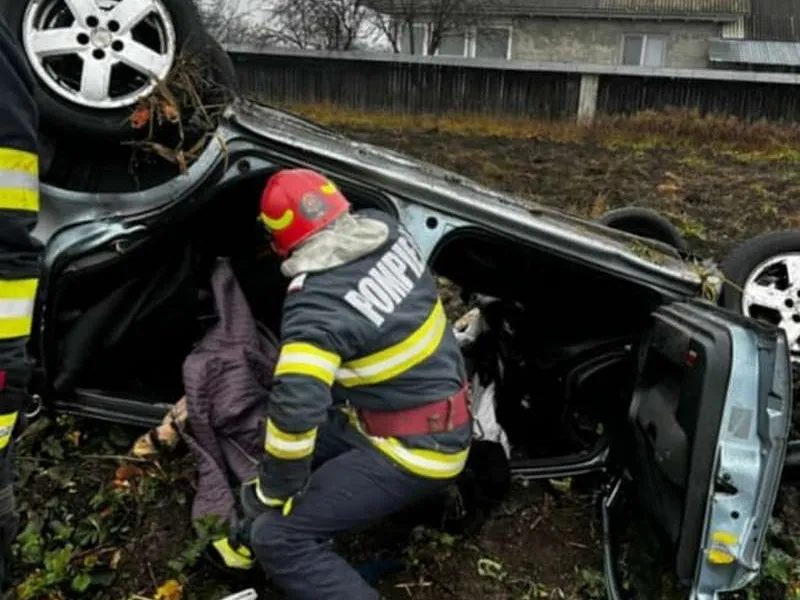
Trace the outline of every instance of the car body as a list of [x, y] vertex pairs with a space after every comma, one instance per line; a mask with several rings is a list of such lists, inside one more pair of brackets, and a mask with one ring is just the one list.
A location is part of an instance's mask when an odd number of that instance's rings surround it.
[[[106, 339], [126, 340], [144, 327], [135, 362], [169, 344], [178, 315], [151, 323], [133, 295], [135, 290], [167, 288], [183, 267], [160, 269], [190, 245], [202, 254], [209, 240], [231, 235], [224, 215], [241, 210], [242, 231], [255, 222], [258, 192], [270, 174], [281, 168], [301, 166], [321, 170], [347, 194], [356, 207], [373, 206], [394, 213], [415, 237], [430, 265], [458, 275], [462, 283], [499, 298], [508, 293], [543, 302], [532, 309], [533, 336], [561, 316], [555, 313], [563, 303], [581, 311], [569, 333], [572, 349], [593, 335], [582, 355], [580, 369], [602, 357], [631, 375], [631, 390], [616, 406], [615, 428], [594, 447], [574, 454], [511, 461], [513, 470], [520, 476], [536, 479], [605, 472], [609, 482], [602, 509], [606, 534], [611, 536], [614, 502], [623, 489], [634, 489], [673, 552], [673, 569], [693, 599], [716, 598], [719, 592], [742, 588], [758, 574], [767, 525], [774, 504], [786, 452], [792, 405], [790, 354], [784, 332], [719, 307], [715, 302], [723, 278], [713, 265], [692, 263], [671, 247], [523, 201], [482, 186], [459, 175], [391, 151], [355, 141], [283, 111], [240, 99], [228, 107], [213, 138], [185, 173], [142, 191], [90, 193], [42, 183], [42, 210], [34, 235], [46, 245], [31, 342], [37, 370], [31, 394], [46, 407], [79, 415], [147, 427], [159, 423], [177, 396], [147, 397], [146, 384], [126, 394], [100, 383], [106, 364], [93, 370], [101, 378], [85, 381], [86, 366], [114, 353]], [[607, 590], [617, 596], [613, 550], [606, 555]], [[283, 291], [278, 277], [270, 310], [278, 312]], [[558, 323], [541, 336], [563, 344]], [[84, 364], [65, 379], [72, 356], [83, 356]], [[524, 292], [518, 280], [537, 286], [535, 294]], [[208, 230], [196, 246], [193, 231]], [[541, 357], [555, 355], [543, 341]], [[178, 356], [190, 346], [189, 341], [169, 355]], [[180, 294], [163, 294], [165, 306]]]

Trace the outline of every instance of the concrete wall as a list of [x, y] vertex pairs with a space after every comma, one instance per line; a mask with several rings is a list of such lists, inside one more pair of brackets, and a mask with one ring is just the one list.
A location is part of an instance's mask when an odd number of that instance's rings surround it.
[[649, 33], [668, 37], [665, 66], [679, 68], [702, 68], [708, 66], [707, 53], [707, 38], [721, 36], [721, 25], [712, 23], [685, 21], [663, 21], [537, 18], [533, 19], [518, 19], [513, 22], [512, 59], [539, 61], [574, 62], [601, 64], [621, 64], [622, 34]]

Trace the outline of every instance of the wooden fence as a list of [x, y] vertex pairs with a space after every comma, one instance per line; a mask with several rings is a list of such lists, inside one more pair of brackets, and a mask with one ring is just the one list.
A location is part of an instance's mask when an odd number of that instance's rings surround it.
[[765, 119], [800, 122], [800, 74], [632, 67], [433, 57], [401, 56], [384, 53], [335, 53], [281, 50], [260, 51], [232, 45], [227, 50], [233, 59], [242, 91], [276, 103], [328, 103], [349, 108], [415, 114], [481, 113], [495, 115], [590, 119], [596, 114], [632, 113], [647, 109], [695, 108], [701, 111], [734, 115], [747, 119]]

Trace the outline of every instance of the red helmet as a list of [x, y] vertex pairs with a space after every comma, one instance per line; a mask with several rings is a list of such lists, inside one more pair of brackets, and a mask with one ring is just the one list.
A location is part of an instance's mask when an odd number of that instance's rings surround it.
[[272, 235], [275, 249], [281, 256], [287, 256], [290, 251], [312, 235], [349, 210], [350, 203], [332, 182], [319, 173], [306, 169], [287, 169], [274, 174], [269, 180], [261, 197], [260, 218]]

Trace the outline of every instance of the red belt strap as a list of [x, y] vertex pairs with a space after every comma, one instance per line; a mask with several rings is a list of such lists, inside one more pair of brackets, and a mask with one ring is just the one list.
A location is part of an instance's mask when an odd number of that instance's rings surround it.
[[365, 431], [369, 435], [379, 437], [408, 437], [420, 435], [428, 435], [452, 430], [469, 423], [471, 417], [466, 386], [448, 398], [436, 402], [404, 410], [390, 411], [378, 411], [363, 409], [359, 409], [358, 413]]

